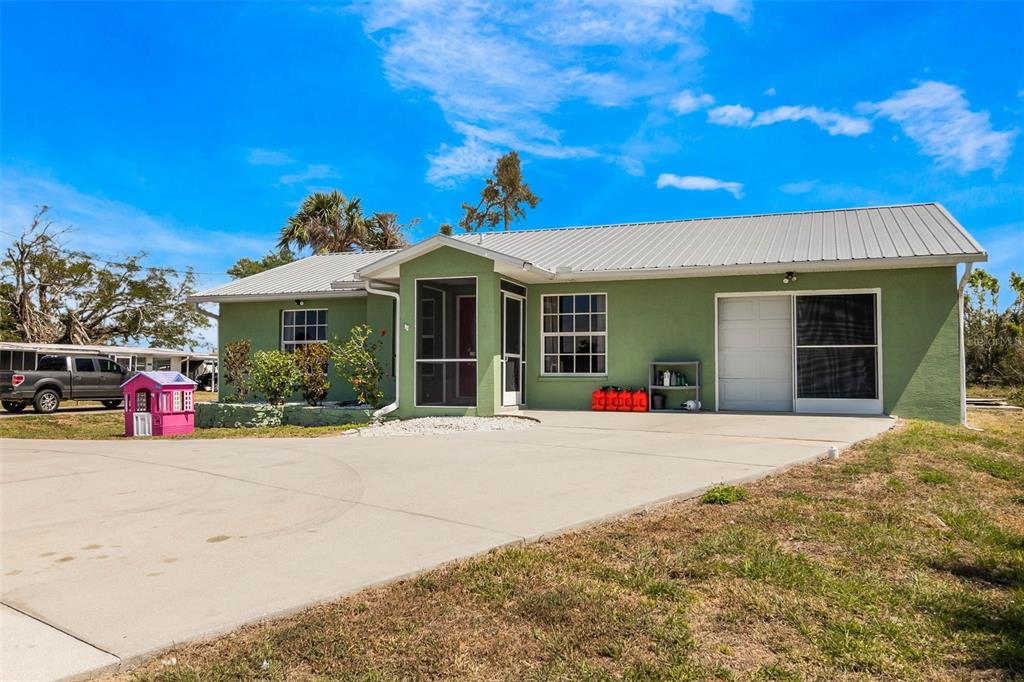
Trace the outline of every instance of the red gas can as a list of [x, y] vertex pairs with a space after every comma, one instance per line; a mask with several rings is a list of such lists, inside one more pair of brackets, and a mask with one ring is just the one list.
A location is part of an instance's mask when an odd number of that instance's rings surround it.
[[604, 411], [606, 408], [606, 394], [604, 388], [593, 391], [592, 396], [591, 409], [595, 411]]
[[619, 392], [617, 405], [619, 411], [632, 411], [633, 405], [633, 393], [631, 389], [625, 389]]
[[647, 412], [649, 408], [647, 391], [642, 387], [633, 393], [633, 411], [638, 412]]

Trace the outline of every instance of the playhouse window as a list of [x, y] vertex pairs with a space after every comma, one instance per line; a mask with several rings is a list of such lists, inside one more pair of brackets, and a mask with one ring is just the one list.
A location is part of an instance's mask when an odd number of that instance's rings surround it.
[[173, 395], [173, 411], [178, 412], [182, 411], [183, 407], [183, 391], [174, 391], [172, 395]]
[[194, 408], [194, 404], [193, 400], [194, 396], [192, 391], [184, 391], [183, 394], [183, 409], [186, 411], [192, 411]]
[[148, 391], [140, 390], [136, 392], [135, 396], [136, 412], [149, 412], [148, 399]]

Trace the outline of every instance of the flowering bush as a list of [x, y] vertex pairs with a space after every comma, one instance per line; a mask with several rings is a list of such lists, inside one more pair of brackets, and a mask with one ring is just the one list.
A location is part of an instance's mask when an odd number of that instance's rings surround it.
[[384, 395], [380, 388], [383, 370], [376, 356], [382, 344], [379, 339], [370, 340], [375, 331], [368, 325], [362, 324], [352, 328], [349, 340], [342, 344], [332, 346], [332, 353], [336, 370], [350, 382], [360, 402], [378, 408], [382, 405]]

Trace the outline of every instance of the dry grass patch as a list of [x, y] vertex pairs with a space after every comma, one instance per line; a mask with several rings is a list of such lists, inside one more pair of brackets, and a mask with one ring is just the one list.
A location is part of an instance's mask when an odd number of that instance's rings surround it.
[[682, 502], [537, 544], [505, 549], [281, 619], [249, 627], [221, 639], [174, 648], [175, 666], [162, 666], [158, 659], [122, 677], [141, 680], [424, 679], [604, 680], [723, 679], [1000, 679], [1024, 674], [1024, 425], [1024, 416], [1009, 414], [976, 415], [984, 431], [912, 421], [831, 461], [800, 467], [744, 487], [747, 499], [724, 505]]

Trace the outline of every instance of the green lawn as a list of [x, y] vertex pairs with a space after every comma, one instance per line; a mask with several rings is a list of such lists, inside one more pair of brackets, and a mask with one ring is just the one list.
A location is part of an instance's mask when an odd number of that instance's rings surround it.
[[427, 679], [525, 680], [804, 679], [1004, 679], [1024, 674], [1024, 418], [1019, 414], [975, 414], [971, 420], [984, 431], [912, 421], [834, 460], [795, 468], [737, 490], [723, 487], [701, 500], [681, 502], [543, 542], [501, 550], [206, 642], [178, 647], [122, 676], [138, 680]]
[[[99, 412], [66, 413], [59, 412], [49, 415], [16, 417], [0, 420], [0, 438], [65, 439], [109, 439], [124, 438], [124, 415], [121, 409]], [[197, 429], [193, 434], [163, 437], [178, 439], [198, 438], [205, 439], [271, 437], [313, 437], [337, 435], [360, 425], [308, 427], [283, 425], [243, 429], [227, 428]]]

